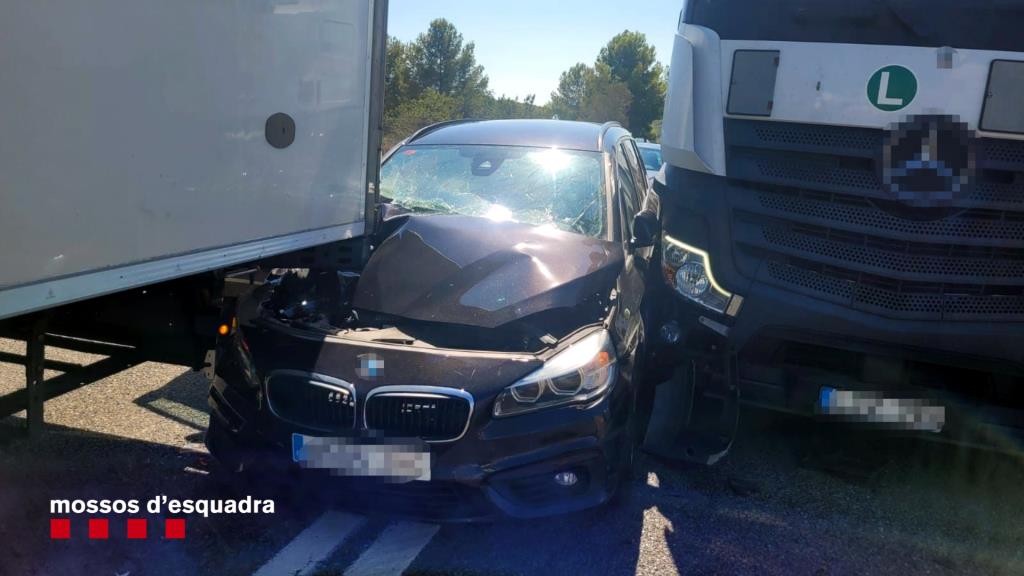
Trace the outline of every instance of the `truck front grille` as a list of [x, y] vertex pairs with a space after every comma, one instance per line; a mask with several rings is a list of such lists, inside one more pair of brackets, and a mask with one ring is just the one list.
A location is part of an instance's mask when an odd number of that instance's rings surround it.
[[732, 223], [738, 254], [766, 262], [763, 279], [775, 285], [887, 317], [929, 320], [1024, 320], [1024, 142], [980, 138], [978, 182], [971, 192], [940, 208], [913, 208], [892, 200], [882, 186], [880, 167], [884, 130], [727, 119], [725, 123], [729, 178], [737, 185], [731, 187]]
[[373, 391], [367, 399], [365, 407], [365, 423], [367, 429], [376, 430], [401, 437], [413, 437], [435, 442], [451, 441], [460, 438], [466, 430], [472, 410], [472, 400], [468, 395], [456, 390], [446, 391], [434, 389], [429, 392], [416, 391], [390, 390], [381, 392]]

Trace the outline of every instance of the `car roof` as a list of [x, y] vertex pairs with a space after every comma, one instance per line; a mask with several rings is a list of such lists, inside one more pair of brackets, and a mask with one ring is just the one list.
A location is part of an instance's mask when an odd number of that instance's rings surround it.
[[627, 132], [616, 124], [600, 124], [585, 122], [554, 120], [520, 120], [459, 121], [439, 124], [425, 128], [408, 139], [406, 145], [495, 145], [555, 148], [598, 152], [602, 150], [602, 136], [614, 130], [616, 139]]

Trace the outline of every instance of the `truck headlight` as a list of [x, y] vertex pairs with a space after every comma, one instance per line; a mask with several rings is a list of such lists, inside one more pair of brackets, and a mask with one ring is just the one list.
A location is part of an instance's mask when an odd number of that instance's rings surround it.
[[[726, 313], [728, 308], [730, 316], [738, 312], [738, 307], [730, 307], [730, 302], [735, 297], [719, 285], [713, 275], [709, 256], [707, 252], [688, 245], [664, 234], [662, 251], [663, 269], [666, 282], [680, 295], [718, 313]], [[737, 303], [743, 301], [737, 296]]]
[[493, 413], [495, 417], [510, 416], [555, 406], [589, 401], [605, 393], [614, 381], [616, 374], [616, 353], [607, 330], [601, 329], [573, 344], [547, 361], [542, 367], [503, 390], [495, 402]]

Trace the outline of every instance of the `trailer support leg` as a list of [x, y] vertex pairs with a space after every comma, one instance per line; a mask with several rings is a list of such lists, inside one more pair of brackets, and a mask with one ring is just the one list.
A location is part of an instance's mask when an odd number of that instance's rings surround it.
[[44, 374], [46, 317], [42, 316], [33, 321], [31, 330], [27, 339], [26, 356], [26, 377], [27, 399], [26, 407], [28, 432], [30, 437], [39, 437], [43, 432], [45, 423], [44, 418], [45, 387]]

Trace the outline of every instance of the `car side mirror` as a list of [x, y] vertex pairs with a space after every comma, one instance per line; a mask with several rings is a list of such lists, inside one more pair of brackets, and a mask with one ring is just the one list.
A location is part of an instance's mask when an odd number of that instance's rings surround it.
[[634, 249], [651, 247], [656, 245], [660, 237], [661, 231], [660, 222], [656, 213], [649, 211], [643, 211], [634, 216], [633, 227], [633, 237], [631, 241], [631, 245]]

